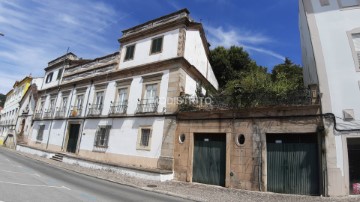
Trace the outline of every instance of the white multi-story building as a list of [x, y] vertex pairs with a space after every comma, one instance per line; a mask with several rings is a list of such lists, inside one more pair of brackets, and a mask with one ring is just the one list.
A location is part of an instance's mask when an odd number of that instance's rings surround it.
[[[67, 54], [51, 62], [46, 69], [44, 84], [39, 92], [39, 98], [29, 145], [33, 147], [40, 148], [55, 152], [65, 152], [81, 158], [144, 169], [150, 169], [173, 170], [173, 147], [176, 129], [177, 98], [184, 94], [194, 94], [201, 83], [217, 90], [218, 84], [208, 59], [209, 48], [202, 25], [193, 21], [189, 16], [188, 10], [184, 9], [123, 31], [123, 35], [119, 40], [120, 44], [120, 51], [103, 57], [90, 60], [81, 60], [73, 54]], [[59, 76], [59, 82], [53, 82], [49, 75], [57, 73], [62, 68], [64, 74]]]
[[359, 186], [360, 180], [360, 106], [359, 102], [360, 98], [360, 0], [299, 0], [301, 41], [304, 70], [304, 80], [307, 85], [317, 84], [319, 86], [325, 130], [322, 147], [323, 157], [322, 169], [324, 178], [325, 190], [328, 195], [345, 195], [354, 193], [353, 187]]
[[1, 113], [2, 113], [0, 127], [0, 144], [2, 144], [5, 139], [9, 134], [15, 136], [15, 128], [19, 112], [20, 105], [19, 103], [25, 94], [31, 84], [36, 83], [34, 84], [39, 84], [39, 80], [38, 79], [34, 79], [30, 76], [27, 76], [29, 77], [26, 77], [20, 81], [16, 81], [14, 85], [13, 84], [13, 89], [9, 91], [6, 95], [6, 100], [4, 106], [4, 108]]

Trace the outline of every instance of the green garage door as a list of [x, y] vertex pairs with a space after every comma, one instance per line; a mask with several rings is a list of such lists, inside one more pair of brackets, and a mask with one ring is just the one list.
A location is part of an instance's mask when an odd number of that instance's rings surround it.
[[194, 144], [193, 175], [193, 182], [197, 182], [207, 184], [225, 186], [225, 179], [226, 157], [226, 134], [194, 134]]
[[268, 191], [272, 192], [292, 194], [309, 195], [319, 195], [319, 168], [317, 140], [316, 135], [300, 134], [283, 134], [279, 135], [269, 134], [267, 136], [267, 185]]

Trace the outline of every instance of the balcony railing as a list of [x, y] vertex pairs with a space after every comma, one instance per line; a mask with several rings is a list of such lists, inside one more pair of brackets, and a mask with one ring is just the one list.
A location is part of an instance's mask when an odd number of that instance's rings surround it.
[[109, 114], [111, 115], [120, 114], [124, 114], [126, 113], [128, 104], [127, 101], [122, 102], [112, 103], [112, 106], [111, 104]]
[[56, 110], [55, 114], [55, 118], [65, 118], [66, 116], [66, 109], [59, 109], [57, 110]]
[[42, 117], [42, 110], [38, 111], [36, 111], [34, 115], [34, 119], [41, 119]]
[[82, 106], [78, 107], [77, 106], [73, 106], [71, 112], [70, 110], [70, 115], [68, 116], [73, 117], [81, 117], [82, 111]]
[[157, 110], [159, 103], [159, 98], [154, 98], [156, 99], [146, 99], [138, 100], [137, 113], [155, 113]]
[[92, 104], [94, 105], [89, 104], [89, 107], [88, 116], [100, 116], [102, 112], [103, 106], [102, 104]]
[[44, 118], [52, 118], [54, 111], [54, 109], [50, 109], [52, 108], [49, 109], [44, 112]]

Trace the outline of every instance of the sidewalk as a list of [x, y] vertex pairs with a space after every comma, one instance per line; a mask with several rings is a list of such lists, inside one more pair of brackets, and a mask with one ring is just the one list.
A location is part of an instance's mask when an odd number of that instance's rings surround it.
[[318, 197], [291, 195], [277, 194], [273, 193], [248, 191], [235, 189], [231, 189], [209, 185], [194, 183], [189, 183], [174, 181], [161, 182], [155, 181], [145, 180], [118, 174], [107, 170], [98, 170], [81, 167], [76, 165], [72, 165], [59, 162], [41, 157], [10, 150], [28, 158], [29, 158], [46, 163], [57, 168], [64, 169], [95, 177], [113, 182], [130, 186], [145, 190], [179, 197], [196, 201], [223, 201], [221, 202], [230, 201], [246, 201], [252, 202], [256, 201], [269, 202], [288, 201], [305, 202], [310, 201], [314, 202], [321, 201], [360, 201], [360, 196], [353, 196], [337, 198]]

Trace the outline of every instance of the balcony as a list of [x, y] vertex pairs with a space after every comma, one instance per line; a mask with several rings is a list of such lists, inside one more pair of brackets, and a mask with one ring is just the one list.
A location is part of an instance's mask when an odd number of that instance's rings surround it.
[[78, 107], [76, 106], [72, 106], [72, 110], [70, 112], [70, 117], [74, 118], [79, 117], [81, 117], [82, 111], [82, 106]]
[[94, 105], [89, 104], [89, 107], [88, 116], [100, 116], [102, 112], [103, 106], [102, 104], [92, 104]]
[[41, 119], [42, 117], [42, 111], [36, 111], [34, 115], [34, 119]]
[[122, 102], [112, 103], [112, 105], [110, 107], [109, 115], [114, 115], [125, 114], [127, 110], [127, 105], [128, 107], [127, 101]]
[[65, 118], [66, 116], [66, 109], [59, 109], [57, 110], [56, 110], [55, 114], [55, 118]]
[[49, 109], [45, 111], [44, 114], [43, 118], [47, 119], [52, 118], [54, 111], [54, 109]]
[[135, 113], [155, 113], [157, 110], [159, 103], [159, 98], [154, 98], [156, 99], [146, 99], [138, 100], [137, 112]]

